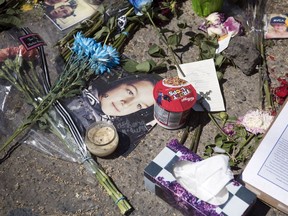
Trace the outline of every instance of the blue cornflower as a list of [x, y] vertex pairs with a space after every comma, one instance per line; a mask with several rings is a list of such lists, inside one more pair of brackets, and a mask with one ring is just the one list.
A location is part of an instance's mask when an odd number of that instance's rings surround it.
[[98, 73], [102, 74], [106, 71], [110, 72], [110, 68], [111, 68], [119, 64], [120, 62], [119, 54], [118, 53], [115, 48], [111, 47], [112, 46], [102, 45], [104, 46], [100, 46], [95, 49], [93, 54], [91, 57], [92, 67], [90, 68], [95, 69], [95, 73], [98, 74]]
[[92, 55], [94, 49], [100, 45], [100, 43], [97, 43], [94, 39], [90, 38], [88, 38], [84, 37], [82, 33], [78, 32], [77, 33], [75, 37], [74, 42], [72, 49], [76, 54], [80, 56], [84, 55], [88, 57]]
[[110, 46], [105, 45], [105, 43], [102, 47], [101, 43], [97, 43], [94, 39], [90, 38], [87, 38], [82, 35], [82, 33], [78, 32], [75, 36], [74, 43], [72, 49], [76, 55], [78, 60], [82, 61], [89, 62], [89, 67], [96, 72], [94, 73], [97, 74], [102, 74], [107, 71], [110, 72], [110, 68], [114, 67], [119, 64], [120, 64], [120, 59], [119, 54], [116, 49]]
[[138, 15], [142, 15], [142, 11], [146, 8], [149, 8], [151, 5], [153, 1], [154, 0], [128, 0], [132, 6], [133, 6], [135, 10], [135, 14]]

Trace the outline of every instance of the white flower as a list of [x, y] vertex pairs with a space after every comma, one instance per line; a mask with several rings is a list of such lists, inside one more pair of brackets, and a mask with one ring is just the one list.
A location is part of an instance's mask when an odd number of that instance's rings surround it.
[[269, 127], [273, 120], [273, 116], [269, 115], [267, 112], [259, 110], [254, 110], [256, 111], [251, 111], [247, 112], [244, 116], [239, 119], [239, 123], [243, 125], [247, 131], [248, 131], [254, 134], [265, 133], [266, 131]]
[[211, 13], [208, 17], [207, 15], [206, 20], [210, 23], [208, 24], [217, 25], [221, 24], [221, 20], [222, 22], [220, 14], [217, 12], [213, 12], [215, 13]]
[[221, 37], [222, 36], [227, 34], [227, 30], [221, 25], [210, 25], [207, 29], [207, 31], [208, 35], [213, 36], [217, 35]]

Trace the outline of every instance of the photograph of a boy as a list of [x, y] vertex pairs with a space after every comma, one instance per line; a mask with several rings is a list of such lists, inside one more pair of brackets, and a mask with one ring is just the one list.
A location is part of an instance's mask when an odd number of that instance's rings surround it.
[[120, 143], [121, 141], [121, 136], [125, 138], [126, 145], [134, 145], [144, 135], [148, 132], [151, 126], [151, 122], [154, 118], [153, 108], [154, 104], [153, 91], [155, 84], [161, 79], [160, 76], [151, 74], [139, 74], [137, 75], [131, 75], [122, 77], [118, 79], [117, 75], [113, 77], [110, 76], [108, 80], [99, 78], [91, 82], [88, 88], [84, 89], [79, 97], [73, 99], [66, 103], [68, 109], [76, 121], [76, 123], [83, 134], [84, 134], [87, 127], [96, 121], [108, 121], [113, 123], [120, 135]]
[[287, 16], [282, 15], [280, 16], [276, 15], [278, 16], [273, 15], [270, 20], [267, 31], [265, 35], [266, 40], [267, 39], [278, 38], [288, 38], [288, 21]]
[[96, 9], [97, 9], [97, 5], [88, 4], [86, 1], [82, 0], [44, 0], [44, 6], [45, 14], [60, 30], [64, 30], [88, 18], [95, 13]]

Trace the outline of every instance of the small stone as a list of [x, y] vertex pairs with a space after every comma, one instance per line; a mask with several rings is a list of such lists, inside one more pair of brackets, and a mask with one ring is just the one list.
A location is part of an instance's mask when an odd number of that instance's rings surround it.
[[247, 37], [241, 36], [237, 36], [233, 38], [232, 38], [230, 42], [229, 47], [223, 51], [223, 54], [228, 58], [232, 60], [235, 64], [243, 73], [247, 75], [251, 75], [255, 73], [256, 71], [256, 67], [260, 62], [261, 58], [260, 53], [256, 48], [254, 42], [253, 44], [253, 39]]

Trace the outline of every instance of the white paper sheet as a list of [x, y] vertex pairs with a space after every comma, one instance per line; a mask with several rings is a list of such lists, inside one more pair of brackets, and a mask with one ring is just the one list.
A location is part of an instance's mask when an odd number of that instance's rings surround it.
[[230, 33], [228, 33], [223, 39], [218, 41], [218, 45], [220, 46], [216, 49], [216, 54], [220, 53], [228, 47], [229, 45], [232, 34]]
[[267, 194], [288, 206], [288, 101], [263, 139], [245, 169], [242, 175], [243, 180], [247, 183], [261, 191]]
[[[209, 111], [212, 112], [225, 111], [225, 107], [219, 83], [216, 72], [214, 61], [213, 59], [209, 59], [200, 61], [183, 64], [179, 65], [186, 76], [184, 78], [178, 70], [178, 76], [192, 84], [192, 86], [196, 89], [198, 96], [197, 100], [201, 98], [201, 95], [206, 94], [206, 98], [203, 102], [204, 107]], [[196, 103], [193, 108], [196, 111], [203, 111], [202, 107]]]

